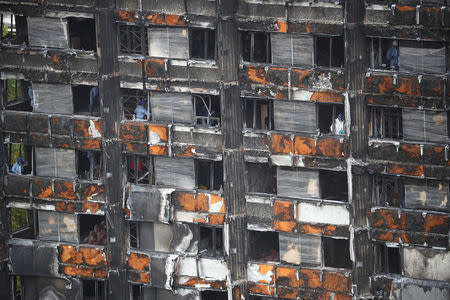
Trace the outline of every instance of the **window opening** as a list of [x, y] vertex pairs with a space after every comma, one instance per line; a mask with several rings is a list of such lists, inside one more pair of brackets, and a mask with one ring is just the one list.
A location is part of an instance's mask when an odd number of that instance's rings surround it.
[[223, 166], [222, 161], [217, 161], [197, 160], [197, 185], [199, 189], [210, 190], [222, 190], [223, 182]]
[[398, 139], [402, 139], [403, 137], [402, 110], [397, 108], [375, 107], [371, 107], [371, 137], [378, 138]]
[[22, 111], [32, 111], [33, 101], [33, 93], [31, 83], [24, 80], [16, 79], [6, 79], [1, 81], [4, 105], [5, 109], [9, 110]]
[[326, 67], [338, 67], [342, 68], [344, 63], [344, 44], [342, 36], [338, 36], [336, 37], [316, 37], [316, 65]]
[[103, 216], [79, 214], [80, 237], [84, 244], [99, 245], [105, 246], [107, 243], [107, 238], [105, 217]]
[[267, 261], [278, 262], [280, 261], [279, 254], [279, 234], [276, 232], [268, 232], [252, 231], [248, 231], [248, 245], [249, 257], [251, 260], [262, 261], [260, 260]]
[[78, 85], [74, 85], [72, 88], [73, 102], [74, 114], [83, 115], [100, 116], [100, 103], [99, 90], [97, 86]]
[[352, 262], [350, 258], [350, 248], [349, 250], [350, 245], [348, 239], [338, 239], [326, 237], [322, 237], [322, 241], [325, 261], [325, 266], [328, 267], [352, 269]]
[[382, 273], [401, 274], [401, 261], [400, 248], [396, 247], [388, 247], [384, 244], [376, 244], [377, 256], [376, 255], [378, 267], [378, 271]]
[[80, 18], [68, 18], [68, 27], [69, 31], [70, 47], [73, 49], [83, 50], [90, 51], [96, 51], [96, 38], [95, 23], [94, 19]]
[[104, 281], [96, 280], [82, 280], [83, 290], [83, 299], [86, 300], [95, 300], [106, 299], [106, 286]]
[[31, 146], [27, 146], [20, 144], [15, 144], [9, 143], [11, 144], [6, 144], [8, 155], [8, 167], [10, 172], [18, 175], [29, 174], [33, 174], [33, 151]]
[[219, 227], [214, 227], [200, 226], [200, 235], [199, 250], [199, 254], [206, 256], [213, 257], [223, 256], [223, 229]]
[[191, 58], [208, 59], [215, 60], [215, 45], [216, 31], [213, 29], [209, 29], [191, 28], [190, 51]]
[[319, 180], [321, 196], [322, 199], [336, 200], [346, 202], [348, 201], [348, 190], [347, 173], [345, 172], [334, 171], [324, 170], [319, 170]]
[[324, 134], [343, 135], [345, 132], [345, 122], [344, 105], [339, 105], [319, 104], [319, 127], [320, 133]]
[[11, 235], [16, 238], [32, 239], [36, 236], [37, 232], [37, 220], [36, 211], [18, 208], [10, 208], [9, 211]]
[[150, 107], [149, 102], [149, 96], [147, 92], [143, 90], [131, 89], [122, 89], [122, 97], [121, 95], [123, 110], [123, 118], [129, 120], [150, 120], [151, 118]]
[[252, 163], [246, 163], [247, 171], [247, 188], [246, 186], [247, 193], [260, 193], [275, 194], [277, 193], [276, 172], [276, 168], [268, 164]]
[[80, 179], [99, 180], [101, 176], [102, 164], [101, 155], [101, 151], [95, 151], [90, 150], [86, 151], [77, 151], [77, 173]]
[[398, 70], [399, 66], [399, 55], [398, 42], [394, 40], [389, 39], [377, 38], [370, 38], [371, 56], [371, 67], [375, 69], [385, 69]]
[[141, 184], [154, 185], [155, 183], [154, 168], [153, 157], [149, 157], [140, 155], [136, 155], [127, 155], [126, 160], [127, 158], [127, 178], [128, 182], [136, 184]]
[[139, 227], [139, 223], [137, 222], [130, 221], [129, 224], [129, 233], [130, 247], [133, 248], [139, 248]]
[[143, 296], [144, 296], [142, 292], [142, 286], [140, 285], [131, 284], [131, 286], [130, 291], [131, 295], [130, 299], [133, 300], [139, 300], [144, 299]]
[[120, 52], [123, 54], [134, 54], [147, 55], [148, 51], [148, 46], [147, 31], [144, 26], [131, 25], [127, 25], [121, 24], [119, 25], [120, 47]]
[[268, 130], [273, 130], [274, 119], [273, 106], [273, 102], [269, 100], [255, 99], [245, 99], [245, 127], [248, 128]]
[[195, 113], [195, 122], [197, 125], [206, 126], [204, 127], [210, 126], [214, 127], [216, 126], [220, 126], [220, 97], [211, 95], [193, 95], [193, 102]]
[[375, 176], [375, 195], [377, 200], [377, 204], [383, 206], [388, 206], [399, 207], [404, 206], [405, 201], [404, 184], [404, 178], [391, 176]]
[[227, 300], [228, 298], [228, 294], [227, 292], [211, 291], [202, 291], [201, 294], [201, 300]]
[[11, 276], [11, 285], [13, 296], [12, 300], [19, 300], [24, 299], [23, 297], [24, 295], [23, 290], [23, 286], [21, 278], [21, 276]]
[[27, 41], [27, 28], [26, 17], [2, 12], [0, 15], [0, 23], [2, 31], [1, 34], [1, 42], [4, 43], [17, 44], [21, 44]]
[[271, 52], [270, 37], [270, 33], [262, 32], [253, 32], [241, 31], [242, 45], [242, 52], [243, 60], [247, 62], [267, 63], [271, 63]]

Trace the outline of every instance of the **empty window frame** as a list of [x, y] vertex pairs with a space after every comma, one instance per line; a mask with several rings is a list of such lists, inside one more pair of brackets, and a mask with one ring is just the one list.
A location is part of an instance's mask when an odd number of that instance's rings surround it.
[[9, 209], [10, 231], [12, 237], [16, 238], [33, 239], [37, 234], [38, 225], [37, 222], [37, 214], [35, 210], [30, 210], [13, 207]]
[[266, 63], [271, 63], [271, 54], [270, 33], [264, 32], [255, 32], [241, 31], [242, 49], [242, 57], [243, 61], [247, 62]]
[[318, 104], [318, 115], [319, 119], [318, 124], [320, 133], [324, 134], [328, 134], [343, 135], [345, 132], [345, 128], [344, 123], [345, 125], [344, 114], [344, 105], [332, 104]]
[[399, 57], [398, 46], [398, 42], [394, 40], [389, 39], [377, 38], [370, 38], [370, 50], [371, 68], [376, 69], [387, 69], [398, 70], [399, 64], [398, 55]]
[[215, 43], [216, 45], [216, 30], [212, 29], [195, 28], [191, 28], [190, 33], [190, 57], [196, 59], [204, 59], [215, 60], [216, 56]]
[[220, 126], [220, 96], [192, 94], [193, 103], [195, 118], [195, 124], [206, 127], [209, 126], [213, 127]]
[[130, 120], [151, 120], [150, 102], [149, 93], [143, 90], [135, 89], [121, 89], [121, 98], [123, 110], [123, 119]]
[[119, 24], [120, 49], [120, 53], [125, 54], [134, 54], [145, 55], [148, 53], [148, 49], [147, 30], [145, 26], [131, 25]]
[[402, 110], [397, 108], [377, 107], [370, 107], [370, 136], [374, 138], [393, 139], [403, 139], [403, 131]]
[[330, 37], [321, 37], [317, 36], [315, 39], [315, 61], [317, 66], [329, 67], [329, 68], [333, 67], [342, 68], [344, 63], [344, 44], [342, 36]]
[[145, 299], [142, 297], [144, 297], [142, 285], [130, 284], [129, 293], [130, 291], [130, 298], [128, 299], [135, 300], [140, 300]]
[[279, 252], [279, 236], [278, 232], [248, 231], [248, 246], [249, 259], [257, 261], [267, 261], [278, 262], [280, 261]]
[[97, 49], [96, 44], [96, 36], [95, 23], [94, 19], [84, 18], [68, 18], [69, 40], [70, 48], [79, 50], [94, 51]]
[[27, 41], [27, 26], [26, 17], [12, 14], [10, 13], [0, 12], [0, 23], [2, 30], [0, 37], [0, 42], [7, 44], [7, 43], [14, 44], [19, 44], [23, 43]]
[[80, 214], [78, 222], [79, 223], [80, 239], [83, 244], [106, 246], [107, 242], [107, 235], [105, 217], [96, 215]]
[[324, 257], [324, 264], [326, 267], [341, 268], [352, 269], [352, 262], [350, 258], [350, 244], [348, 239], [339, 239], [327, 237], [322, 237], [322, 241]]
[[128, 222], [129, 228], [129, 244], [130, 248], [139, 248], [140, 244], [140, 240], [139, 236], [140, 230], [139, 226], [139, 222], [130, 221]]
[[198, 249], [199, 254], [204, 256], [215, 257], [219, 257], [223, 256], [223, 229], [219, 227], [204, 226], [200, 226], [200, 239]]
[[28, 146], [21, 144], [16, 144], [10, 143], [6, 145], [8, 156], [8, 163], [9, 171], [14, 174], [20, 175], [27, 174], [33, 174], [33, 169], [34, 163], [33, 165], [34, 155], [32, 146]]
[[86, 151], [77, 150], [77, 173], [79, 178], [82, 179], [95, 180], [99, 180], [101, 176], [102, 166], [101, 151], [94, 151], [90, 150]]
[[323, 199], [336, 200], [345, 202], [348, 201], [348, 190], [347, 173], [343, 172], [326, 170], [319, 170], [319, 179], [321, 198]]
[[213, 291], [203, 291], [199, 294], [201, 294], [201, 300], [227, 300], [228, 298], [228, 294], [227, 292]]
[[155, 182], [153, 157], [149, 157], [141, 155], [132, 154], [126, 156], [127, 170], [127, 181], [134, 184], [139, 184], [154, 185]]
[[79, 85], [72, 86], [72, 90], [73, 104], [74, 114], [81, 115], [89, 115], [100, 116], [100, 109], [99, 92], [97, 86]]
[[96, 280], [82, 280], [83, 294], [83, 299], [86, 300], [98, 300], [107, 299], [106, 294], [107, 296], [106, 285], [106, 281]]
[[2, 89], [3, 107], [8, 110], [23, 111], [32, 111], [32, 104], [33, 94], [32, 89], [30, 83], [24, 80], [16, 79], [5, 79], [1, 81]]
[[388, 247], [384, 244], [375, 244], [375, 266], [376, 272], [381, 273], [401, 274], [401, 259], [400, 248], [396, 247]]
[[403, 177], [391, 176], [386, 176], [378, 175], [374, 177], [374, 196], [378, 205], [383, 206], [388, 206], [399, 207], [403, 206], [405, 200], [404, 187], [405, 182]]
[[246, 128], [260, 129], [265, 130], [273, 130], [274, 124], [273, 101], [269, 100], [250, 98], [245, 98], [244, 101], [245, 125]]
[[222, 161], [197, 160], [196, 161], [197, 169], [196, 167], [197, 174], [196, 179], [197, 177], [197, 186], [199, 189], [210, 190], [222, 190], [223, 184], [223, 165]]
[[248, 193], [260, 193], [275, 194], [277, 193], [276, 174], [276, 168], [267, 164], [255, 163], [246, 163], [247, 178], [246, 191]]

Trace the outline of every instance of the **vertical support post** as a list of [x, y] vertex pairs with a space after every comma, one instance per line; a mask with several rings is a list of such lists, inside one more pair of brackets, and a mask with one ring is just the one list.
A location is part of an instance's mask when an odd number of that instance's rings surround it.
[[345, 82], [348, 101], [346, 112], [350, 112], [350, 157], [348, 161], [348, 178], [350, 193], [349, 201], [351, 202], [352, 214], [350, 229], [353, 266], [353, 278], [355, 298], [370, 294], [370, 278], [373, 266], [370, 240], [366, 222], [366, 211], [371, 207], [370, 180], [370, 176], [364, 168], [359, 166], [366, 160], [368, 149], [368, 111], [363, 92], [365, 75], [369, 62], [369, 57], [365, 54], [367, 47], [364, 32], [364, 23], [365, 7], [364, 1], [356, 0], [345, 0], [344, 5], [344, 18], [345, 60]]
[[127, 299], [129, 293], [128, 289], [126, 265], [126, 223], [124, 213], [122, 209], [122, 200], [123, 180], [121, 159], [121, 144], [118, 139], [121, 115], [120, 86], [118, 56], [118, 50], [117, 27], [115, 23], [113, 7], [109, 7], [109, 1], [100, 1], [96, 21], [96, 28], [98, 39], [98, 53], [99, 75], [100, 79], [99, 86], [101, 101], [101, 117], [103, 136], [102, 142], [104, 177], [106, 200], [106, 207], [105, 211], [107, 223], [108, 239], [107, 247], [109, 272], [108, 299]]
[[243, 117], [238, 80], [239, 76], [240, 42], [236, 16], [238, 1], [234, 0], [218, 0], [218, 61], [221, 74], [221, 112], [223, 143], [224, 147], [223, 156], [224, 186], [224, 193], [226, 204], [226, 222], [229, 226], [229, 249], [228, 266], [231, 278], [228, 279], [229, 287], [229, 298], [237, 299], [246, 298], [247, 291], [246, 282], [247, 277], [246, 262], [246, 239], [247, 225], [245, 198], [245, 168], [244, 155], [242, 150], [243, 142], [242, 134], [243, 124]]

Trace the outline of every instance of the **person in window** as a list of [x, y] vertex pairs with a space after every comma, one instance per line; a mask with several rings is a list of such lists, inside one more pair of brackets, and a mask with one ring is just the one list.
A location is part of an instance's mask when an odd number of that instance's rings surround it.
[[141, 99], [139, 103], [135, 109], [134, 112], [137, 120], [143, 120], [149, 118], [150, 115], [144, 107], [146, 103], [146, 101], [142, 99]]
[[17, 160], [17, 161], [13, 166], [11, 172], [12, 170], [12, 173], [21, 175], [23, 172], [23, 161], [21, 157], [20, 156]]
[[392, 46], [387, 50], [386, 57], [389, 61], [389, 66], [391, 70], [397, 70], [399, 66], [399, 57], [398, 48], [398, 43], [397, 41], [393, 41], [392, 44]]
[[334, 126], [334, 132], [333, 129], [333, 125], [331, 126], [330, 131], [334, 133], [336, 135], [343, 135], [344, 133], [344, 118], [343, 113], [339, 113], [337, 118], [335, 119]]
[[28, 85], [28, 95], [30, 99], [30, 105], [32, 109], [34, 109], [34, 105], [33, 92], [31, 84], [29, 87]]
[[96, 87], [91, 88], [90, 93], [89, 111], [90, 115], [94, 114], [93, 113], [94, 100], [95, 102], [99, 102], [99, 90], [98, 86], [94, 86]]

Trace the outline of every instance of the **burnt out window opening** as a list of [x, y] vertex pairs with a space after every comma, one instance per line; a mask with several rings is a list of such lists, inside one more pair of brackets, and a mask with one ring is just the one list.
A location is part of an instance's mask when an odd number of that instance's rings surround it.
[[271, 63], [271, 54], [270, 33], [264, 32], [255, 32], [241, 31], [242, 47], [242, 57], [243, 61], [247, 62], [266, 63]]
[[261, 261], [267, 261], [278, 262], [280, 261], [279, 250], [279, 236], [278, 232], [272, 232], [248, 231], [248, 251], [250, 260]]
[[120, 42], [119, 40], [120, 48], [120, 53], [125, 54], [130, 54], [147, 55], [148, 51], [148, 46], [147, 31], [145, 26], [119, 24], [119, 32]]
[[388, 247], [384, 244], [376, 244], [375, 269], [380, 273], [401, 274], [401, 259], [400, 248], [396, 247]]
[[126, 156], [127, 168], [127, 180], [131, 183], [136, 184], [155, 185], [155, 177], [153, 157], [149, 157], [141, 155], [132, 154]]
[[223, 165], [221, 161], [196, 160], [197, 184], [198, 189], [207, 190], [222, 190], [223, 182]]
[[2, 31], [0, 41], [3, 43], [15, 44], [19, 44], [23, 43], [27, 41], [27, 28], [26, 17], [12, 14], [10, 13], [0, 12], [0, 23]]
[[98, 300], [107, 299], [106, 294], [106, 283], [105, 281], [97, 280], [82, 280], [83, 292], [83, 299], [86, 300]]
[[227, 300], [228, 298], [228, 294], [227, 292], [211, 291], [202, 291], [201, 294], [201, 300]]
[[[399, 65], [398, 63], [398, 44], [397, 40], [393, 45], [394, 40], [389, 39], [377, 38], [370, 38], [371, 67], [374, 69], [387, 69], [398, 70]], [[389, 55], [390, 59], [387, 58], [388, 49], [389, 51]], [[396, 53], [397, 59], [394, 57]]]
[[402, 114], [402, 110], [397, 108], [376, 107], [372, 107], [370, 111], [370, 136], [375, 138], [379, 138], [396, 139], [396, 140], [403, 139], [403, 129]]
[[74, 114], [81, 115], [87, 115], [100, 116], [100, 101], [98, 88], [97, 86], [79, 85], [72, 86], [73, 104]]
[[144, 299], [143, 296], [144, 296], [142, 290], [142, 285], [131, 284], [130, 287], [130, 299], [133, 300], [140, 300]]
[[252, 163], [246, 163], [247, 178], [246, 191], [248, 193], [256, 193], [277, 194], [276, 172], [276, 168], [268, 164]]
[[12, 207], [9, 210], [10, 228], [11, 236], [15, 238], [33, 239], [37, 234], [38, 227], [37, 216], [37, 212], [34, 210], [30, 210]]
[[191, 97], [193, 97], [193, 103], [195, 118], [195, 124], [202, 126], [208, 127], [209, 126], [213, 127], [220, 126], [220, 97], [211, 95], [201, 95], [195, 94]]
[[80, 179], [97, 180], [101, 178], [102, 165], [101, 152], [97, 151], [87, 150], [89, 151], [77, 151], [77, 174]]
[[8, 110], [23, 111], [32, 111], [32, 104], [33, 94], [31, 86], [31, 83], [24, 80], [16, 79], [5, 79], [1, 81], [2, 89], [3, 107]]
[[14, 144], [10, 143], [6, 144], [8, 155], [8, 168], [9, 172], [17, 175], [32, 174], [34, 173], [33, 166], [34, 168], [34, 152], [32, 147], [21, 144]]
[[245, 99], [244, 105], [245, 121], [245, 127], [248, 128], [266, 130], [273, 130], [274, 126], [274, 120], [273, 103], [271, 100], [255, 99]]
[[133, 89], [121, 89], [122, 97], [121, 95], [123, 110], [123, 119], [132, 120], [150, 120], [151, 115], [150, 104], [150, 94], [143, 90]]
[[322, 237], [324, 264], [327, 267], [339, 268], [352, 269], [352, 262], [350, 258], [350, 245], [348, 239], [339, 239], [326, 237]]
[[200, 230], [199, 253], [200, 255], [212, 257], [223, 257], [223, 229], [219, 227], [204, 226], [200, 226]]
[[92, 51], [96, 51], [96, 38], [95, 23], [94, 19], [82, 18], [68, 18], [68, 26], [69, 34], [70, 48], [80, 50]]
[[105, 246], [107, 242], [107, 237], [105, 217], [103, 216], [92, 215], [84, 214], [79, 215], [80, 239], [83, 244], [98, 245]]
[[318, 104], [318, 124], [320, 133], [324, 134], [328, 134], [343, 135], [345, 131], [345, 125], [344, 105], [332, 104]]
[[320, 187], [321, 199], [336, 200], [346, 202], [348, 201], [348, 190], [347, 173], [343, 172], [326, 170], [319, 170], [319, 181]]
[[203, 59], [216, 60], [216, 49], [215, 45], [216, 35], [216, 31], [213, 29], [209, 29], [191, 28], [190, 33], [190, 57], [196, 59]]
[[130, 221], [129, 224], [129, 239], [130, 247], [133, 248], [139, 248], [140, 243], [139, 232], [140, 232], [139, 227], [139, 222]]
[[388, 206], [399, 207], [404, 206], [405, 201], [404, 184], [404, 178], [400, 177], [388, 176], [375, 176], [374, 180], [375, 180], [374, 186], [375, 190], [375, 195], [378, 205], [384, 206]]
[[327, 67], [332, 68], [330, 67], [342, 68], [344, 63], [344, 44], [342, 36], [330, 37], [325, 37], [315, 36], [315, 49], [316, 65], [318, 66]]

